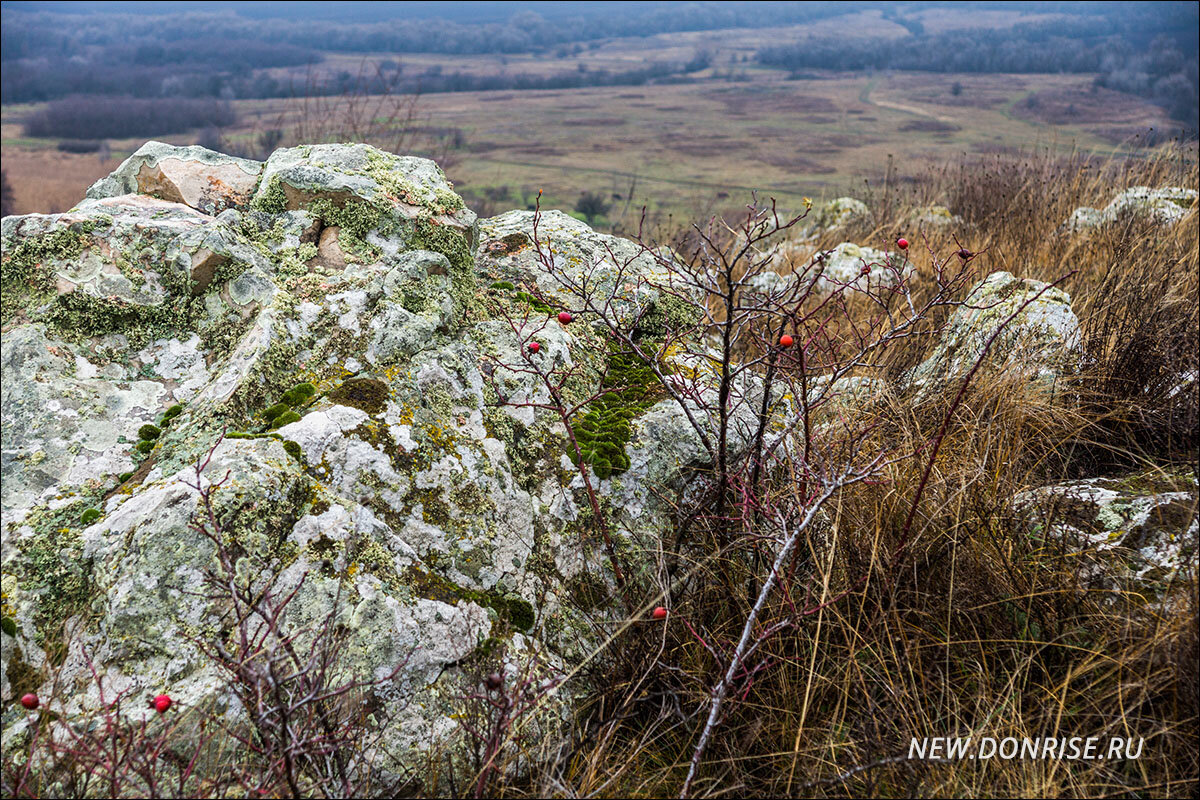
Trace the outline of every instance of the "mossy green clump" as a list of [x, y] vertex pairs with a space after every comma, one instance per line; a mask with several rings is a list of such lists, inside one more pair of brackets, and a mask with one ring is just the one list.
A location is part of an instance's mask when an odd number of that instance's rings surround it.
[[119, 482], [122, 484], [128, 481], [132, 477], [134, 473], [132, 471], [120, 473], [117, 477]]
[[179, 415], [183, 412], [183, 404], [175, 404], [168, 408], [164, 413], [160, 421], [160, 424], [164, 425]]
[[428, 220], [419, 219], [414, 224], [410, 247], [424, 249], [444, 255], [450, 263], [451, 294], [459, 308], [468, 308], [476, 290], [474, 267], [474, 259], [467, 232]]
[[515, 285], [508, 281], [499, 281], [492, 283], [490, 288], [501, 291], [511, 291], [515, 290]]
[[6, 634], [11, 637], [16, 637], [18, 631], [18, 627], [14, 619], [10, 617], [0, 618], [0, 629]]
[[316, 394], [316, 389], [314, 385], [308, 382], [304, 382], [296, 385], [284, 393], [281, 397], [281, 402], [293, 409], [309, 399]]
[[145, 424], [139, 428], [138, 433], [139, 440], [152, 441], [158, 439], [162, 432], [160, 428], [151, 424]]
[[387, 385], [380, 380], [369, 378], [353, 378], [345, 381], [327, 395], [329, 400], [337, 404], [357, 408], [373, 416], [383, 412], [386, 408], [389, 392]]
[[34, 510], [26, 518], [24, 524], [33, 530], [33, 534], [17, 538], [15, 545], [21, 554], [17, 574], [21, 575], [21, 590], [37, 598], [34, 615], [34, 641], [44, 648], [58, 641], [65, 621], [87, 610], [93, 594], [92, 560], [84, 557], [82, 538], [78, 527], [81, 516], [97, 497], [83, 497], [56, 510], [45, 506]]
[[151, 440], [140, 440], [135, 446], [135, 448], [139, 453], [148, 454], [154, 449], [155, 442]]
[[23, 296], [28, 296], [36, 303], [38, 296], [54, 292], [54, 271], [43, 266], [45, 261], [68, 261], [79, 258], [89, 240], [82, 224], [59, 228], [44, 234], [28, 237], [15, 244], [5, 240], [0, 267], [0, 303], [3, 307], [5, 320], [20, 307]]
[[88, 508], [80, 515], [80, 523], [85, 526], [89, 525], [99, 519], [103, 515], [97, 508]]
[[299, 414], [294, 411], [287, 411], [274, 419], [270, 425], [270, 429], [276, 429], [301, 420], [302, 418]]
[[701, 307], [673, 295], [663, 293], [654, 304], [641, 318], [638, 323], [639, 332], [658, 338], [673, 333], [677, 333], [691, 329], [698, 323], [701, 317]]
[[528, 292], [521, 291], [514, 294], [514, 298], [519, 301], [527, 304], [536, 311], [547, 314], [554, 314], [553, 308]]
[[285, 440], [282, 445], [286, 453], [300, 463], [304, 465], [305, 461], [302, 449], [298, 442], [291, 440]]
[[645, 411], [661, 398], [662, 390], [654, 371], [631, 353], [611, 352], [607, 361], [607, 371], [601, 389], [604, 393], [589, 405], [587, 411], [574, 424], [575, 438], [580, 450], [580, 459], [589, 464], [598, 478], [603, 479], [628, 470], [630, 463], [624, 449], [632, 434], [632, 420]]
[[280, 402], [269, 407], [262, 412], [262, 416], [269, 423], [273, 421], [283, 414], [289, 412], [291, 409], [287, 403]]

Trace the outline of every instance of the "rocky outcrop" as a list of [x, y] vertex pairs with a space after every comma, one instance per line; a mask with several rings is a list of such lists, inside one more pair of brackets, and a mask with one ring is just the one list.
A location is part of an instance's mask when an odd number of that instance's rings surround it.
[[[58, 714], [85, 713], [99, 701], [80, 653], [85, 648], [113, 690], [169, 690], [181, 703], [226, 702], [221, 676], [194, 644], [217, 619], [200, 586], [213, 561], [213, 544], [188, 526], [197, 509], [194, 464], [220, 439], [206, 475], [229, 477], [216, 496], [223, 533], [296, 593], [287, 620], [302, 631], [336, 608], [347, 670], [366, 676], [397, 676], [374, 692], [390, 723], [387, 749], [403, 765], [462, 736], [455, 719], [471, 675], [503, 653], [536, 653], [545, 670], [566, 670], [598, 644], [595, 631], [625, 616], [586, 505], [586, 492], [556, 414], [536, 408], [549, 394], [526, 358], [525, 339], [536, 337], [539, 366], [572, 365], [571, 397], [587, 397], [613, 369], [603, 337], [583, 319], [564, 326], [549, 306], [515, 286], [539, 287], [552, 302], [570, 299], [535, 256], [531, 213], [515, 212], [478, 223], [433, 161], [391, 155], [363, 145], [301, 147], [278, 151], [260, 165], [200, 150], [152, 144], [142, 148], [68, 213], [3, 219], [3, 534], [4, 698], [39, 688], [65, 627], [73, 633], [53, 703]], [[667, 523], [661, 492], [706, 458], [697, 436], [671, 401], [650, 395], [611, 407], [588, 430], [588, 455], [632, 570]], [[537, 234], [565, 276], [591, 275], [600, 291], [615, 290], [623, 318], [658, 336], [686, 312], [647, 286], [656, 263], [625, 240], [602, 235], [563, 214], [545, 213]], [[231, 169], [259, 176], [253, 189], [206, 195], [195, 188]]]
[[1078, 554], [1086, 566], [1080, 573], [1086, 587], [1114, 589], [1132, 587], [1154, 596], [1165, 594], [1173, 580], [1195, 566], [1197, 555], [1197, 482], [1193, 473], [1150, 470], [1115, 478], [1095, 478], [1036, 488], [1016, 496], [1013, 507], [1030, 522], [1032, 537], [1056, 547], [1067, 547]]

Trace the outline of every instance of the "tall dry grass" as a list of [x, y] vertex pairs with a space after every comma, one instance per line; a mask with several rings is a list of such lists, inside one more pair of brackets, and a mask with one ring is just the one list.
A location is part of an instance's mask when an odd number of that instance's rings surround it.
[[[921, 253], [961, 246], [979, 252], [979, 277], [997, 269], [1045, 281], [1063, 277], [1082, 327], [1086, 364], [1067, 391], [1051, 398], [1002, 373], [983, 378], [953, 408], [949, 397], [917, 405], [910, 396], [882, 394], [852, 419], [889, 443], [919, 450], [945, 424], [945, 435], [924, 494], [917, 490], [926, 465], [922, 457], [895, 463], [882, 480], [846, 491], [794, 567], [814, 593], [810, 598], [776, 597], [761, 622], [763, 629], [805, 607], [819, 609], [772, 638], [758, 653], [764, 666], [739, 689], [710, 748], [693, 796], [1194, 796], [1200, 786], [1198, 609], [1196, 569], [1153, 591], [1131, 582], [1096, 590], [1083, 578], [1084, 561], [1065, 545], [1034, 538], [1012, 503], [1018, 492], [1070, 478], [1123, 475], [1144, 470], [1197, 474], [1197, 383], [1181, 388], [1181, 377], [1197, 372], [1199, 269], [1197, 211], [1170, 229], [1126, 219], [1087, 236], [1060, 236], [1059, 227], [1078, 205], [1101, 207], [1126, 186], [1198, 185], [1196, 149], [1168, 148], [1150, 160], [1100, 163], [1077, 153], [1036, 152], [1024, 157], [962, 162], [928, 174], [902, 197], [874, 198], [873, 223], [826, 237], [876, 245], [908, 235], [919, 270], [930, 259]], [[686, 590], [676, 592], [669, 625], [634, 627], [611, 642], [590, 677], [597, 690], [582, 714], [574, 746], [522, 781], [493, 787], [501, 795], [677, 796], [711, 691], [744, 618], [744, 606], [722, 591], [737, 560], [696, 562]], [[909, 761], [906, 756], [913, 736], [1065, 737], [1143, 737], [1139, 760]], [[962, 225], [923, 233], [906, 222], [913, 209], [941, 202], [963, 217]], [[915, 342], [909, 363], [924, 355], [933, 338]]]

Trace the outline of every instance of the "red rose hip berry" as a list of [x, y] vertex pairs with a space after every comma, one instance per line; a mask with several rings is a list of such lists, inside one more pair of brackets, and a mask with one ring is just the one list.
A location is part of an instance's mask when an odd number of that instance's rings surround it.
[[561, 311], [557, 316], [559, 322], [563, 324], [568, 324], [573, 320], [573, 316], [567, 311]]
[[793, 337], [785, 334], [786, 335], [781, 336], [779, 342], [780, 346], [786, 348], [791, 346], [794, 342]]
[[895, 242], [900, 249], [905, 250], [909, 245], [908, 240], [904, 238], [900, 238]]
[[40, 706], [40, 701], [37, 695], [33, 693], [27, 693], [20, 698], [21, 705], [27, 709], [31, 710], [35, 710]]
[[540, 344], [537, 342], [531, 342], [528, 346], [529, 352], [535, 354], [539, 352], [540, 348]]
[[667, 609], [661, 606], [657, 606], [659, 607], [654, 608], [651, 615], [654, 620], [662, 620], [666, 618], [668, 614]]
[[151, 704], [156, 711], [161, 714], [166, 712], [172, 706], [172, 700], [167, 694], [161, 694], [154, 697]]

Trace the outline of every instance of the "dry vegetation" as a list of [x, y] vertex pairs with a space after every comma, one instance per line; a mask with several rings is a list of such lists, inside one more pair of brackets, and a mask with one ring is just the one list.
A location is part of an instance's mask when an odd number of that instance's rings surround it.
[[[978, 378], [956, 406], [950, 396], [920, 407], [904, 396], [882, 398], [855, 424], [873, 426], [871, 440], [919, 453], [946, 426], [934, 464], [921, 457], [893, 464], [880, 480], [848, 489], [828, 510], [831, 526], [793, 563], [786, 589], [771, 599], [755, 630], [779, 629], [757, 652], [706, 755], [693, 796], [1195, 796], [1198, 771], [1197, 577], [1194, 569], [1167, 590], [1174, 599], [1164, 606], [1131, 584], [1100, 592], [1083, 589], [1079, 555], [1059, 544], [1036, 540], [1011, 508], [1017, 492], [1071, 477], [1126, 474], [1140, 470], [1196, 470], [1197, 391], [1173, 392], [1181, 375], [1197, 369], [1199, 271], [1196, 212], [1168, 232], [1132, 220], [1084, 240], [1055, 233], [1073, 207], [1102, 202], [1123, 185], [1197, 185], [1195, 150], [1168, 152], [1153, 160], [1105, 163], [1044, 153], [966, 161], [932, 173], [908, 191], [870, 198], [879, 225], [836, 237], [885, 242], [914, 232], [900, 223], [911, 208], [939, 199], [966, 217], [957, 234], [981, 274], [1004, 268], [1022, 276], [1065, 282], [1083, 326], [1089, 362], [1068, 393], [1052, 401], [1001, 373]], [[676, 796], [683, 783], [713, 688], [725, 669], [753, 598], [727, 591], [731, 574], [753, 586], [755, 543], [747, 541], [690, 563], [662, 587], [672, 606], [670, 625], [631, 625], [598, 656], [592, 677], [600, 687], [584, 711], [573, 750], [554, 754], [525, 781], [492, 784], [491, 791], [506, 796]], [[932, 736], [1125, 736], [1146, 739], [1137, 761], [907, 761], [910, 738]], [[919, 270], [952, 247], [947, 234], [920, 239]], [[777, 475], [773, 492], [805, 483], [801, 473]], [[891, 366], [913, 363], [929, 343], [919, 341]]]

